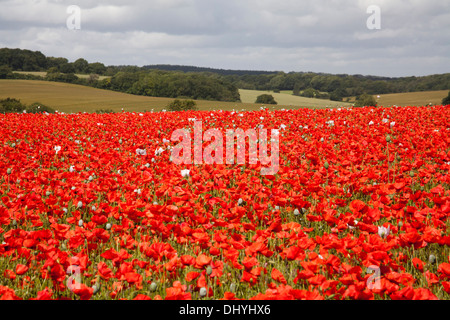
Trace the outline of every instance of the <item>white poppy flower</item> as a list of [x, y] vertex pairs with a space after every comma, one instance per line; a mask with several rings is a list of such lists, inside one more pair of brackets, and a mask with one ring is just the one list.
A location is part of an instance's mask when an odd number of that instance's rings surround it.
[[60, 147], [62, 146], [55, 146], [54, 149], [56, 153], [57, 155], [58, 153], [62, 148]]
[[189, 177], [190, 175], [190, 170], [188, 169], [184, 169], [186, 170], [181, 170], [181, 173], [182, 177]]
[[384, 238], [388, 236], [390, 232], [390, 226], [388, 226], [388, 228], [382, 226], [378, 226], [378, 233], [380, 237]]
[[147, 155], [146, 151], [145, 149], [141, 149], [137, 148], [136, 150], [136, 154], [139, 155], [145, 155], [143, 156]]
[[155, 151], [155, 156], [157, 156], [163, 153], [161, 152], [164, 152], [164, 149], [162, 149], [161, 147]]

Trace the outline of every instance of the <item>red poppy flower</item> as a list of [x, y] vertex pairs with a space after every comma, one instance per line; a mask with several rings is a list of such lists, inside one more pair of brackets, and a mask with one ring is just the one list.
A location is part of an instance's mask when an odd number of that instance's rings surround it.
[[450, 278], [450, 263], [441, 263], [438, 268], [438, 272], [441, 273], [442, 277], [445, 277]]
[[287, 282], [284, 276], [280, 271], [275, 268], [273, 268], [271, 274], [271, 278], [274, 280], [283, 284], [287, 284]]
[[212, 260], [212, 258], [205, 255], [206, 254], [201, 254], [196, 258], [195, 263], [195, 267], [201, 269], [210, 264]]
[[73, 293], [80, 297], [81, 300], [88, 300], [92, 297], [93, 293], [93, 288], [91, 287], [89, 287], [82, 283], [77, 283], [72, 286], [72, 289]]
[[412, 259], [413, 266], [418, 270], [421, 272], [423, 272], [424, 268], [424, 262], [416, 257]]
[[20, 264], [16, 265], [16, 274], [18, 275], [22, 275], [26, 273], [29, 269], [26, 265], [25, 265]]

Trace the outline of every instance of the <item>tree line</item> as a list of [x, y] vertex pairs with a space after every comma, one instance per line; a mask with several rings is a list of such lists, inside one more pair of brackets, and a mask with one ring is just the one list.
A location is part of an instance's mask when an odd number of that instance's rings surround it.
[[261, 90], [272, 90], [276, 92], [283, 90], [292, 90], [294, 95], [329, 99], [339, 101], [346, 97], [358, 96], [364, 93], [371, 94], [381, 94], [424, 91], [441, 90], [446, 90], [450, 89], [450, 73], [418, 77], [404, 77], [396, 78], [342, 74], [340, 75], [294, 72], [286, 73], [280, 72], [275, 75], [271, 74], [263, 75], [247, 75], [239, 76], [235, 75], [225, 76], [225, 78], [240, 88], [244, 89]]
[[134, 72], [124, 71], [120, 71], [111, 77], [98, 82], [98, 87], [138, 95], [175, 98], [185, 98], [201, 100], [232, 101], [240, 101], [240, 95], [237, 87], [230, 83], [213, 74], [193, 73], [187, 73], [170, 71], [152, 70]]
[[[47, 57], [39, 51], [3, 48], [0, 52], [0, 78], [42, 79], [52, 81], [59, 81], [87, 85], [100, 88], [140, 95], [226, 101], [240, 101], [238, 89], [245, 89], [271, 91], [278, 92], [282, 90], [292, 91], [294, 95], [340, 101], [346, 98], [366, 94], [381, 94], [438, 90], [450, 90], [450, 73], [418, 77], [399, 77], [395, 78], [387, 77], [340, 74], [332, 74], [308, 72], [288, 72], [229, 70], [185, 66], [157, 65], [140, 67], [123, 65], [119, 66], [106, 66], [100, 62], [90, 63], [82, 57], [70, 63], [67, 58]], [[30, 75], [18, 74], [11, 71], [44, 71], [48, 73], [44, 78]], [[79, 78], [74, 74], [90, 74], [89, 79]], [[99, 80], [98, 75], [110, 76], [110, 78]]]
[[[2, 48], [0, 52], [0, 79], [23, 79], [56, 81], [84, 85], [138, 95], [175, 98], [182, 98], [238, 102], [240, 98], [238, 88], [215, 73], [206, 73], [153, 70], [132, 66], [104, 66], [101, 62], [91, 63], [82, 58], [70, 63], [66, 58], [47, 57], [38, 51], [34, 52], [27, 50]], [[36, 75], [14, 73], [13, 71], [42, 71], [47, 73], [44, 77]], [[89, 78], [80, 78], [75, 74], [90, 74]], [[99, 81], [99, 75], [110, 76]]]

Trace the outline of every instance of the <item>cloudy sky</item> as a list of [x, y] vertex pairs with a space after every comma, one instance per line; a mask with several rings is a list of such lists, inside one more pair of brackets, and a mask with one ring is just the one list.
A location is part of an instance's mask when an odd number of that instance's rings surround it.
[[[65, 57], [72, 61], [82, 57], [91, 62], [101, 62], [107, 65], [130, 65], [167, 64], [190, 65], [229, 69], [293, 71], [305, 71], [390, 76], [417, 76], [450, 72], [450, 1], [446, 0], [222, 0], [132, 0], [125, 1], [55, 0], [0, 0], [0, 47], [19, 48], [40, 51], [48, 56]], [[68, 28], [76, 25], [76, 11], [67, 10], [73, 4], [80, 8], [79, 29]], [[380, 8], [380, 20], [373, 11], [367, 10], [372, 4]], [[380, 29], [368, 29], [368, 23], [373, 26], [380, 21]]]

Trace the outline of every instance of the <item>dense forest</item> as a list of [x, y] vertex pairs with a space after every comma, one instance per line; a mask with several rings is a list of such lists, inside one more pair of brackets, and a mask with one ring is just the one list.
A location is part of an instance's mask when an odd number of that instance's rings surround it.
[[[277, 92], [283, 90], [292, 90], [295, 95], [335, 100], [340, 101], [347, 97], [358, 96], [364, 93], [373, 94], [380, 94], [450, 89], [450, 73], [418, 77], [400, 77], [396, 78], [372, 76], [338, 74], [338, 75], [308, 72], [288, 72], [230, 70], [185, 66], [168, 65], [126, 66], [106, 66], [99, 62], [90, 63], [81, 57], [72, 63], [65, 58], [47, 57], [39, 51], [3, 48], [0, 52], [0, 78], [22, 78], [69, 82], [140, 95], [168, 97], [182, 97], [196, 99], [227, 101], [240, 101], [238, 89], [268, 90]], [[36, 71], [47, 72], [46, 77], [18, 74], [12, 71]], [[89, 78], [79, 78], [74, 74], [89, 74]], [[109, 78], [99, 80], [99, 76], [109, 76]]]

